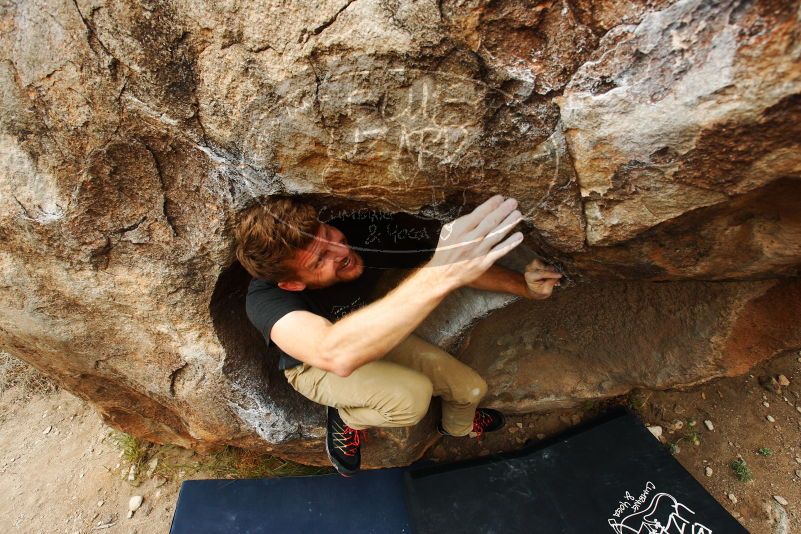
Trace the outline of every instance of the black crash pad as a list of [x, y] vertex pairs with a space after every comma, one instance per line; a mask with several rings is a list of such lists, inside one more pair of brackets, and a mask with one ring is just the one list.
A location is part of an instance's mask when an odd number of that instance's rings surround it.
[[409, 470], [404, 476], [413, 531], [419, 534], [468, 533], [619, 534], [732, 534], [748, 532], [733, 519], [651, 434], [635, 416], [622, 414], [602, 423], [562, 436], [543, 445], [485, 459]]
[[622, 414], [514, 453], [449, 464], [363, 472], [349, 479], [338, 475], [252, 480], [200, 480], [183, 482], [172, 523], [171, 534], [254, 533], [370, 533], [467, 534], [472, 533], [597, 534], [733, 534], [746, 532], [632, 415]]

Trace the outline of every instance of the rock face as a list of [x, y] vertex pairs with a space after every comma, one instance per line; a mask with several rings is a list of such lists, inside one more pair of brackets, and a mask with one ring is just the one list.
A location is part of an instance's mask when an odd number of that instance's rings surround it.
[[[755, 362], [801, 344], [798, 277], [801, 261], [801, 12], [795, 2], [622, 1], [618, 2], [418, 2], [351, 0], [305, 3], [73, 1], [34, 0], [3, 6], [0, 52], [0, 349], [25, 359], [98, 408], [110, 424], [144, 438], [203, 449], [229, 443], [310, 462], [322, 462], [322, 411], [289, 389], [243, 312], [246, 273], [234, 262], [232, 228], [237, 211], [260, 196], [292, 192], [324, 209], [373, 209], [451, 220], [497, 191], [517, 197], [524, 212], [528, 240], [503, 262], [520, 268], [534, 253], [549, 258], [577, 282], [548, 302], [514, 302], [507, 296], [459, 290], [417, 332], [474, 364], [491, 382], [491, 404], [515, 411], [541, 410], [623, 393], [633, 386], [672, 387], [746, 370]], [[376, 466], [410, 462], [434, 440], [432, 420], [408, 430], [375, 433], [365, 463]]]

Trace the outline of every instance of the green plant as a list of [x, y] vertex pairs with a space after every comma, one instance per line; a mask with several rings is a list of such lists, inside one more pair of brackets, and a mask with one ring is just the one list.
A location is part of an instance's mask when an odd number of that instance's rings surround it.
[[176, 477], [184, 479], [197, 476], [229, 479], [252, 478], [271, 478], [289, 476], [306, 476], [330, 473], [334, 471], [329, 467], [308, 466], [284, 460], [270, 455], [257, 453], [229, 446], [210, 453], [196, 455], [197, 461], [187, 461], [176, 462], [169, 458], [162, 458], [156, 469], [156, 473], [169, 477]]
[[142, 475], [146, 463], [158, 457], [158, 462], [155, 466], [154, 474], [171, 478], [185, 479], [197, 476], [229, 479], [248, 478], [269, 478], [289, 476], [306, 476], [330, 473], [334, 470], [329, 467], [308, 466], [288, 461], [269, 455], [228, 446], [206, 454], [195, 454], [172, 445], [154, 445], [119, 431], [112, 431], [109, 435], [122, 451], [122, 455], [125, 460], [136, 467], [137, 478]]
[[738, 480], [742, 482], [746, 482], [752, 480], [753, 476], [747, 464], [743, 458], [739, 458], [731, 462], [730, 466]]
[[687, 439], [697, 446], [700, 445], [701, 439], [701, 435], [697, 430], [693, 430], [686, 435]]
[[650, 399], [651, 394], [643, 391], [635, 389], [630, 392], [627, 398], [626, 402], [629, 408], [635, 411], [641, 410], [645, 408], [649, 399]]
[[677, 444], [673, 442], [667, 442], [665, 445], [668, 449], [672, 455], [676, 455], [679, 451], [680, 450]]
[[146, 460], [147, 452], [151, 445], [135, 437], [119, 431], [112, 431], [110, 434], [111, 439], [122, 449], [123, 455], [126, 461], [138, 467]]
[[768, 457], [772, 455], [773, 451], [769, 448], [765, 447], [762, 447], [757, 450], [758, 454], [764, 457]]

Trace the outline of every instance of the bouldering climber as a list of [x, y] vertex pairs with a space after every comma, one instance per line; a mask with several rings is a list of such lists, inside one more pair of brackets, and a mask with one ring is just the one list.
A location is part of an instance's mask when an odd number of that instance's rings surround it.
[[268, 346], [273, 342], [281, 352], [278, 364], [292, 387], [306, 398], [327, 407], [326, 451], [337, 472], [347, 476], [359, 471], [363, 431], [371, 427], [401, 427], [415, 425], [426, 415], [432, 396], [442, 397], [442, 418], [436, 427], [442, 435], [459, 436], [495, 431], [504, 426], [504, 416], [496, 410], [478, 407], [488, 388], [478, 373], [445, 351], [415, 335], [413, 331], [449, 293], [463, 286], [508, 293], [532, 300], [548, 298], [563, 276], [537, 259], [530, 262], [522, 274], [493, 264], [522, 242], [522, 232], [507, 235], [523, 218], [515, 199], [495, 195], [467, 214], [443, 226], [433, 255], [384, 296], [371, 302], [364, 301], [364, 285], [372, 284], [380, 272], [364, 260], [370, 249], [353, 244], [339, 228], [321, 221], [314, 206], [289, 198], [268, 198], [240, 212], [236, 230], [238, 260], [252, 277], [246, 299], [247, 317], [262, 334]]

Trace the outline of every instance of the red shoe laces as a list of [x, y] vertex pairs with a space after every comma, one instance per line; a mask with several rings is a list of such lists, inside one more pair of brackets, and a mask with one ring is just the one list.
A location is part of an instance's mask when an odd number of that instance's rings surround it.
[[337, 433], [337, 435], [342, 436], [341, 445], [337, 445], [344, 455], [351, 456], [355, 455], [362, 442], [362, 440], [367, 441], [367, 432], [354, 429], [346, 425], [341, 433]]
[[476, 437], [479, 438], [483, 435], [485, 429], [493, 423], [493, 418], [489, 415], [484, 413], [483, 411], [477, 410], [474, 417], [473, 428], [473, 432], [476, 433]]

